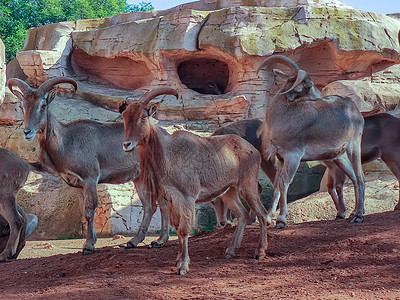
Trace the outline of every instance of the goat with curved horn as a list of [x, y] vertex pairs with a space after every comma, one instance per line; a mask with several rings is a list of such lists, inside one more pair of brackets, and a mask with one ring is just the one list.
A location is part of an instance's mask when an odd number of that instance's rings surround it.
[[8, 80], [7, 85], [10, 90], [13, 94], [18, 95], [15, 93], [20, 93], [16, 90], [14, 90], [14, 87], [18, 87], [23, 94], [28, 94], [32, 92], [33, 92], [33, 90], [27, 83], [20, 79], [16, 78], [12, 78]]
[[[290, 68], [294, 75], [289, 75], [279, 70], [274, 69], [274, 73], [279, 76], [283, 77], [286, 79], [291, 78], [291, 80], [288, 80], [285, 88], [280, 91], [281, 94], [287, 94], [287, 99], [292, 101], [295, 97], [299, 97], [306, 96], [312, 100], [319, 99], [323, 97], [322, 93], [316, 88], [313, 82], [309, 77], [306, 71], [300, 69], [296, 63], [291, 59], [285, 56], [281, 55], [274, 55], [267, 58], [261, 65], [258, 69], [257, 73], [259, 73], [261, 69], [267, 66], [274, 64], [282, 64]], [[296, 76], [294, 81], [293, 76]], [[295, 92], [291, 94], [292, 90]]]
[[178, 93], [175, 89], [167, 87], [161, 87], [149, 91], [142, 95], [138, 101], [139, 101], [144, 104], [148, 104], [149, 102], [155, 98], [160, 95], [173, 95], [177, 98], [179, 98], [179, 94]]
[[[266, 159], [277, 156], [279, 160], [276, 177], [274, 183], [274, 196], [268, 214], [268, 222], [270, 223], [279, 202], [280, 206], [280, 213], [277, 220], [277, 227], [281, 228], [286, 225], [287, 205], [287, 190], [301, 161], [310, 161], [317, 160], [321, 161], [329, 168], [333, 170], [338, 168], [351, 178], [354, 185], [356, 198], [356, 206], [350, 218], [351, 222], [363, 222], [365, 185], [361, 165], [361, 139], [364, 123], [364, 119], [351, 98], [338, 96], [329, 96], [323, 97], [307, 74], [300, 81], [297, 74], [292, 76], [287, 76], [286, 84], [273, 98], [268, 105], [264, 122], [259, 131], [262, 142], [262, 151]], [[338, 218], [344, 218], [344, 212], [340, 208], [340, 200], [332, 182], [330, 192], [338, 210]], [[282, 62], [287, 65], [289, 60], [280, 56], [267, 59], [262, 65], [264, 66], [270, 63]], [[295, 87], [287, 91], [295, 83]], [[285, 94], [281, 93], [286, 90]]]
[[[67, 123], [59, 122], [52, 114], [49, 109], [49, 104], [55, 97], [54, 86], [61, 83], [70, 83], [76, 91], [77, 84], [72, 78], [58, 77], [45, 82], [36, 90], [32, 89], [21, 80], [13, 78], [8, 81], [9, 89], [23, 102], [23, 107], [25, 128], [24, 133], [26, 139], [31, 140], [37, 135], [40, 147], [40, 162], [46, 167], [58, 175], [69, 185], [82, 190], [82, 206], [88, 226], [87, 238], [83, 246], [83, 254], [90, 254], [94, 252], [95, 244], [97, 239], [94, 227], [95, 212], [98, 204], [97, 184], [102, 183], [119, 184], [128, 182], [133, 180], [144, 209], [144, 216], [138, 232], [134, 238], [127, 244], [129, 248], [136, 247], [143, 241], [153, 215], [157, 208], [157, 202], [159, 202], [162, 219], [162, 225], [160, 238], [152, 243], [152, 247], [161, 247], [166, 243], [169, 237], [168, 220], [168, 213], [163, 201], [155, 198], [152, 203], [149, 199], [144, 177], [140, 175], [138, 151], [127, 153], [120, 146], [124, 138], [124, 129], [122, 123], [103, 123], [90, 120], [78, 120]], [[16, 87], [21, 88], [22, 94]]]
[[276, 63], [280, 63], [289, 67], [292, 71], [297, 73], [300, 69], [296, 63], [294, 61], [287, 57], [282, 55], [272, 55], [263, 61], [263, 62], [260, 66], [257, 71], [257, 73], [259, 73], [261, 69], [265, 67]]
[[152, 117], [158, 104], [149, 103], [151, 97], [146, 97], [146, 101], [137, 101], [130, 103], [122, 115], [125, 131], [125, 139], [122, 148], [128, 152], [137, 148], [140, 156], [140, 167], [142, 174], [146, 178], [147, 189], [163, 196], [166, 200], [171, 224], [177, 231], [179, 242], [179, 248], [176, 263], [178, 273], [182, 275], [187, 273], [189, 269], [188, 237], [191, 232], [195, 217], [195, 203], [209, 201], [220, 195], [223, 202], [235, 215], [238, 219], [238, 223], [232, 243], [225, 252], [228, 258], [234, 256], [236, 248], [240, 246], [248, 214], [240, 201], [239, 195], [244, 198], [258, 218], [260, 223], [260, 233], [259, 242], [256, 252], [256, 258], [263, 258], [267, 247], [266, 212], [261, 202], [258, 187], [258, 174], [260, 166], [260, 153], [248, 142], [236, 135], [224, 135], [205, 138], [186, 131], [180, 130], [170, 134], [152, 122]]
[[57, 77], [48, 80], [41, 84], [37, 90], [37, 93], [40, 95], [44, 95], [48, 92], [55, 86], [59, 84], [67, 83], [73, 86], [75, 92], [77, 89], [77, 85], [76, 81], [71, 78], [65, 77]]

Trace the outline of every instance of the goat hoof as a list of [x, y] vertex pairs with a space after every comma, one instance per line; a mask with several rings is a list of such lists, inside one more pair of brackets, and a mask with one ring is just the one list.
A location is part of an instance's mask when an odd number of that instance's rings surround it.
[[148, 247], [149, 248], [160, 248], [164, 247], [165, 244], [162, 242], [153, 241]]
[[179, 269], [178, 271], [178, 275], [186, 275], [187, 271], [188, 270], [183, 269]]
[[255, 254], [254, 258], [258, 260], [263, 260], [261, 259], [265, 258], [266, 255], [265, 252], [263, 253], [260, 252], [259, 254], [258, 250]]
[[4, 259], [0, 259], [0, 263], [7, 263], [12, 261], [16, 259], [13, 259], [9, 257], [8, 257]]
[[350, 223], [360, 223], [364, 221], [364, 217], [362, 216], [353, 216], [355, 217], [351, 218]]
[[277, 221], [276, 225], [276, 229], [282, 229], [286, 227], [286, 224], [280, 221]]
[[82, 254], [85, 255], [89, 255], [94, 253], [94, 250], [87, 249], [83, 249], [83, 250]]
[[130, 241], [125, 245], [127, 246], [122, 245], [118, 246], [122, 249], [126, 249], [124, 250], [135, 248], [137, 248], [137, 246], [136, 246], [131, 242]]
[[234, 257], [234, 254], [228, 253], [226, 253], [225, 257], [226, 259], [230, 259]]
[[342, 220], [346, 218], [342, 216], [336, 216], [335, 220]]

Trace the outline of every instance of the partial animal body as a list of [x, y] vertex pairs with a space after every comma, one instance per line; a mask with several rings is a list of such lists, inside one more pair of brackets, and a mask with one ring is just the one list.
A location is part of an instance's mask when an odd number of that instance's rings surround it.
[[[294, 76], [286, 74], [279, 70], [275, 70], [275, 74], [286, 78], [286, 84], [269, 103], [263, 125], [260, 131], [261, 138], [263, 142], [262, 149], [263, 155], [268, 159], [274, 156], [278, 157], [278, 163], [276, 177], [274, 183], [274, 194], [271, 206], [268, 212], [268, 223], [270, 223], [279, 201], [280, 207], [280, 213], [277, 220], [277, 227], [281, 228], [286, 225], [287, 205], [287, 194], [288, 186], [292, 181], [301, 161], [308, 161], [317, 160], [321, 161], [331, 170], [339, 169], [349, 176], [355, 186], [356, 207], [351, 216], [351, 222], [362, 222], [364, 213], [364, 197], [365, 191], [364, 178], [361, 166], [361, 136], [363, 131], [364, 119], [352, 100], [346, 97], [336, 96], [322, 97], [305, 71], [300, 69], [291, 59], [276, 54], [266, 59], [260, 68], [275, 63], [280, 63], [289, 67], [296, 73]], [[330, 188], [329, 191], [338, 208], [339, 204], [337, 192], [335, 188]], [[328, 186], [334, 187], [335, 184], [330, 176]], [[341, 217], [340, 210], [337, 217]]]
[[241, 241], [246, 222], [246, 213], [238, 197], [243, 197], [260, 220], [261, 229], [259, 243], [255, 257], [264, 258], [267, 245], [266, 224], [266, 212], [259, 199], [258, 186], [258, 172], [260, 165], [260, 154], [254, 147], [237, 135], [228, 135], [205, 138], [183, 131], [177, 131], [170, 135], [152, 122], [152, 116], [156, 110], [159, 103], [149, 105], [150, 101], [158, 95], [163, 94], [171, 94], [179, 97], [175, 90], [168, 88], [159, 88], [145, 94], [141, 99], [130, 104], [122, 114], [125, 129], [124, 150], [128, 152], [138, 148], [141, 165], [141, 170], [147, 179], [147, 191], [152, 190], [155, 197], [162, 197], [166, 200], [171, 224], [177, 231], [179, 242], [179, 248], [178, 255], [176, 260], [179, 274], [185, 274], [189, 269], [188, 238], [194, 224], [195, 216], [195, 202], [210, 201], [216, 197], [221, 196], [222, 202], [238, 217], [238, 223], [232, 243], [228, 248], [226, 252], [227, 257], [232, 257], [235, 253], [235, 249], [240, 246]]
[[[78, 188], [82, 191], [82, 209], [85, 215], [88, 226], [87, 238], [83, 246], [83, 254], [90, 254], [94, 251], [97, 238], [94, 226], [95, 211], [98, 206], [97, 184], [102, 183], [119, 184], [128, 182], [133, 180], [143, 205], [145, 214], [138, 233], [129, 243], [128, 247], [136, 247], [145, 237], [151, 218], [157, 207], [156, 198], [153, 203], [148, 201], [145, 183], [140, 175], [138, 151], [127, 153], [121, 149], [124, 135], [123, 123], [114, 123], [110, 124], [97, 122], [89, 120], [78, 120], [64, 124], [58, 121], [50, 112], [48, 107], [55, 96], [55, 86], [64, 83], [71, 84], [76, 91], [77, 84], [72, 78], [58, 77], [45, 82], [35, 91], [21, 79], [10, 79], [7, 86], [23, 103], [25, 129], [24, 133], [27, 140], [32, 140], [37, 134], [40, 146], [40, 162], [54, 173], [59, 175], [68, 185]], [[160, 239], [152, 245], [163, 245], [169, 239], [167, 210], [163, 201], [160, 201], [160, 208], [163, 219], [163, 225]]]
[[[262, 121], [257, 119], [247, 119], [245, 120], [240, 120], [215, 130], [212, 136], [216, 136], [230, 134], [234, 134], [239, 136], [247, 141], [251, 144], [261, 153], [261, 140], [257, 133], [258, 129], [262, 126]], [[227, 206], [225, 206], [220, 198], [217, 198], [211, 201], [215, 210], [217, 219], [217, 227], [224, 227], [230, 218], [230, 213], [228, 210]], [[266, 175], [273, 184], [276, 172], [275, 163], [275, 159], [274, 157], [268, 160], [261, 156], [261, 168]], [[248, 223], [254, 222], [254, 216], [248, 216]]]
[[[400, 120], [392, 115], [385, 113], [381, 113], [370, 116], [364, 117], [365, 121], [361, 145], [361, 157], [362, 163], [367, 163], [379, 158], [383, 160], [396, 178], [400, 182]], [[343, 197], [343, 187], [346, 177], [344, 173], [340, 169], [334, 168], [328, 173], [328, 190], [335, 198], [337, 195], [337, 202], [338, 216], [344, 217], [346, 210]], [[400, 209], [400, 193], [399, 195], [399, 201], [395, 208], [396, 209]]]
[[18, 156], [10, 151], [0, 148], [0, 236], [0, 262], [5, 262], [16, 259], [25, 244], [26, 240], [36, 227], [37, 223], [37, 217], [32, 214], [28, 214], [23, 211], [21, 207], [16, 204], [16, 195], [25, 183], [30, 172], [34, 170], [40, 169], [39, 164], [30, 164], [26, 162]]

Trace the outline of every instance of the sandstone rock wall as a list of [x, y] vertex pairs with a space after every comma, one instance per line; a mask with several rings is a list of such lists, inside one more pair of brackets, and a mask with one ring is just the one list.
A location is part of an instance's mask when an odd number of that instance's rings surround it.
[[[327, 94], [341, 94], [353, 98], [360, 109], [366, 111], [378, 107], [388, 110], [398, 106], [400, 73], [399, 62], [400, 45], [399, 40], [400, 18], [355, 10], [334, 0], [225, 0], [217, 1], [205, 0], [178, 6], [169, 10], [116, 15], [110, 18], [59, 23], [30, 29], [24, 50], [17, 54], [17, 59], [8, 65], [7, 76], [16, 76], [36, 86], [55, 76], [71, 76], [79, 82], [78, 91], [73, 95], [61, 93], [51, 105], [52, 112], [62, 121], [86, 118], [107, 122], [118, 120], [117, 106], [124, 100], [136, 99], [154, 86], [169, 86], [179, 90], [181, 99], [166, 95], [157, 115], [164, 125], [172, 125], [172, 130], [176, 127], [209, 132], [223, 124], [248, 117], [263, 118], [266, 106], [278, 88], [269, 69], [257, 73], [258, 66], [265, 58], [274, 53], [283, 53], [296, 61]], [[24, 205], [43, 215], [38, 231], [44, 235], [74, 235], [82, 233], [83, 222], [65, 228], [55, 226], [57, 216], [72, 215], [71, 220], [81, 220], [77, 190], [66, 186], [56, 178], [43, 178], [37, 174], [31, 176], [20, 198]], [[135, 231], [141, 218], [139, 202], [131, 184], [118, 186], [104, 185], [99, 186], [100, 201], [103, 205], [97, 212], [96, 230], [103, 235]], [[21, 108], [16, 98], [6, 91], [3, 104], [0, 108], [0, 146], [8, 148], [28, 160], [37, 160], [38, 145], [36, 141], [28, 143], [22, 137], [23, 124]], [[5, 83], [3, 72], [0, 76], [0, 97]], [[300, 181], [320, 176], [311, 172], [307, 177], [300, 177]], [[152, 230], [158, 229], [160, 219], [154, 218]], [[0, 72], [4, 71], [0, 55]], [[307, 191], [316, 190], [307, 185]], [[313, 185], [320, 179], [312, 179]]]
[[[115, 109], [122, 98], [131, 97], [135, 98], [154, 86], [171, 86], [179, 90], [183, 98], [177, 101], [172, 97], [161, 105], [159, 118], [166, 120], [206, 120], [222, 123], [248, 117], [262, 117], [264, 105], [275, 91], [270, 86], [271, 74], [267, 72], [256, 73], [257, 67], [266, 56], [283, 52], [298, 62], [321, 88], [336, 80], [355, 80], [374, 81], [372, 74], [383, 71], [392, 65], [398, 63], [400, 50], [399, 37], [400, 20], [393, 17], [351, 9], [335, 1], [252, 1], [202, 1], [186, 4], [166, 11], [125, 14], [106, 19], [58, 23], [30, 30], [25, 49], [16, 56], [21, 67], [32, 83], [39, 84], [48, 78], [58, 75], [74, 76], [83, 82], [78, 92], [79, 97]], [[386, 81], [398, 88], [397, 83], [392, 82]]]

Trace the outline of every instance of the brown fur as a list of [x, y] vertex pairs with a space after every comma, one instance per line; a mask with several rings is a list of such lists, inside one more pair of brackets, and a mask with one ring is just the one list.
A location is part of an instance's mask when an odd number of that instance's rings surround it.
[[296, 72], [296, 76], [291, 76], [279, 71], [275, 71], [276, 75], [286, 78], [286, 84], [271, 101], [268, 106], [264, 123], [260, 132], [263, 143], [263, 153], [267, 159], [272, 155], [276, 155], [280, 159], [274, 184], [274, 196], [268, 214], [269, 224], [279, 201], [280, 207], [280, 214], [277, 220], [277, 227], [281, 228], [286, 225], [287, 203], [287, 190], [301, 161], [321, 160], [329, 168], [339, 168], [349, 176], [354, 183], [356, 198], [356, 207], [351, 218], [351, 222], [362, 222], [364, 213], [364, 198], [365, 188], [361, 165], [361, 151], [360, 146], [364, 120], [361, 114], [354, 103], [350, 98], [338, 96], [330, 96], [322, 97], [320, 91], [316, 88], [306, 72], [300, 69], [293, 61], [286, 57], [277, 54], [266, 59], [262, 66], [274, 63], [280, 63], [286, 65]]
[[16, 195], [25, 182], [30, 172], [35, 169], [36, 164], [32, 165], [26, 162], [15, 154], [5, 149], [0, 148], [0, 160], [1, 164], [0, 171], [0, 233], [0, 262], [5, 262], [16, 259], [25, 244], [26, 239], [32, 232], [36, 226], [37, 222], [37, 217], [31, 214], [26, 214], [16, 203]]
[[[378, 113], [364, 117], [365, 121], [361, 145], [361, 159], [362, 163], [367, 163], [379, 158], [383, 160], [400, 183], [400, 126], [400, 119], [386, 113]], [[344, 173], [338, 168], [329, 169], [328, 180], [328, 191], [331, 195], [338, 210], [338, 217], [340, 218], [344, 217], [346, 209], [343, 197], [343, 187], [346, 177]], [[396, 209], [400, 209], [400, 190], [399, 192], [399, 201], [395, 208]]]
[[[196, 202], [210, 201], [214, 198], [222, 195], [224, 203], [235, 213], [239, 221], [232, 244], [227, 250], [227, 257], [233, 256], [236, 248], [239, 247], [246, 221], [244, 209], [238, 198], [239, 194], [245, 199], [256, 214], [260, 221], [261, 227], [259, 246], [256, 253], [257, 257], [264, 257], [267, 244], [266, 235], [266, 212], [259, 199], [257, 176], [260, 165], [260, 155], [254, 147], [241, 138], [235, 135], [219, 136], [204, 138], [185, 131], [176, 131], [171, 135], [152, 123], [151, 116], [156, 109], [155, 105], [147, 105], [152, 97], [144, 97], [146, 101], [140, 100], [130, 104], [122, 115], [124, 121], [125, 133], [124, 151], [130, 151], [138, 146], [141, 163], [141, 170], [148, 174], [155, 186], [156, 193], [161, 194], [167, 201], [171, 226], [176, 228], [180, 244], [177, 259], [179, 274], [184, 274], [189, 270], [188, 237], [193, 227]], [[173, 89], [163, 89], [162, 93], [177, 94]], [[155, 89], [153, 94], [157, 94], [159, 90]]]
[[[103, 183], [116, 184], [125, 183], [133, 180], [144, 209], [144, 216], [138, 232], [134, 238], [128, 243], [128, 247], [135, 247], [144, 239], [153, 214], [157, 207], [157, 199], [146, 197], [152, 193], [146, 190], [148, 186], [144, 178], [140, 176], [139, 159], [137, 152], [125, 153], [119, 145], [123, 140], [124, 131], [122, 123], [103, 123], [90, 120], [78, 120], [67, 123], [59, 122], [51, 113], [48, 108], [56, 93], [55, 85], [62, 83], [69, 83], [76, 89], [78, 84], [72, 79], [64, 77], [58, 77], [45, 82], [35, 91], [23, 81], [13, 78], [8, 80], [8, 85], [10, 89], [23, 103], [24, 112], [25, 138], [31, 140], [37, 136], [40, 144], [40, 161], [45, 167], [61, 177], [66, 183], [82, 191], [81, 205], [87, 222], [87, 238], [83, 246], [83, 254], [90, 254], [94, 251], [97, 238], [94, 226], [95, 212], [98, 206], [97, 183]], [[165, 244], [169, 238], [168, 227], [168, 214], [164, 201], [160, 201], [160, 209], [162, 217], [162, 225], [160, 238], [151, 244], [157, 247]]]
[[[222, 127], [214, 131], [213, 136], [230, 134], [234, 134], [240, 136], [251, 144], [261, 153], [261, 148], [262, 142], [257, 133], [261, 129], [263, 122], [257, 119], [247, 119], [243, 120], [237, 121]], [[228, 222], [232, 220], [232, 214], [222, 202], [221, 198], [217, 198], [211, 202], [213, 206], [216, 213], [217, 221], [217, 227], [223, 227]], [[271, 159], [267, 160], [262, 157], [261, 164], [261, 168], [273, 184], [275, 177], [276, 173], [275, 162], [275, 156], [271, 156]], [[248, 224], [254, 223], [255, 218], [254, 214], [248, 215]]]

